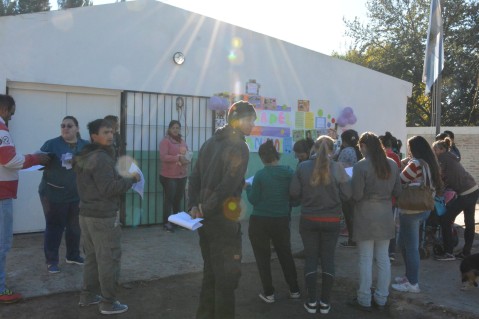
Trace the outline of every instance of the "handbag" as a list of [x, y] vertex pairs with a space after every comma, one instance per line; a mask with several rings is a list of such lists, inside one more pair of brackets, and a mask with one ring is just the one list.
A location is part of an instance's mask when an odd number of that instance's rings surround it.
[[398, 198], [397, 202], [397, 206], [402, 209], [420, 212], [429, 211], [433, 210], [435, 206], [434, 195], [434, 190], [428, 185], [431, 185], [429, 168], [427, 164], [420, 160], [421, 165], [423, 168], [423, 175], [424, 177], [421, 183], [409, 183], [404, 185], [401, 193]]
[[434, 205], [435, 211], [437, 216], [443, 216], [446, 212], [446, 206], [445, 197], [436, 195], [434, 198]]

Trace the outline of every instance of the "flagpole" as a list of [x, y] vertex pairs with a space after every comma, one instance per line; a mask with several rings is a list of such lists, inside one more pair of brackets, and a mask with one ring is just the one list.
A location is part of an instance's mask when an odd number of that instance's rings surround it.
[[434, 103], [433, 109], [435, 109], [436, 113], [435, 123], [436, 129], [436, 134], [437, 136], [440, 132], [441, 128], [441, 100], [442, 78], [442, 73], [439, 73], [436, 81], [434, 85], [433, 86], [433, 98], [432, 103]]

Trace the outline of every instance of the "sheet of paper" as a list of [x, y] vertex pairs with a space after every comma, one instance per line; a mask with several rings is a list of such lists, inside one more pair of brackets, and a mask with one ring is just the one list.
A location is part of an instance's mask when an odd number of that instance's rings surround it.
[[142, 172], [138, 166], [133, 162], [132, 163], [129, 169], [129, 173], [132, 173], [137, 172], [140, 176], [141, 178], [139, 182], [135, 183], [132, 185], [132, 189], [138, 193], [143, 200], [144, 188], [145, 181], [144, 176]]
[[190, 215], [188, 213], [184, 212], [179, 212], [179, 213], [171, 215], [168, 217], [168, 221], [186, 228], [191, 230], [195, 230], [202, 226], [201, 222], [204, 218], [198, 218], [192, 219]]
[[250, 177], [245, 180], [245, 183], [247, 183], [251, 185], [252, 185], [254, 179], [254, 175]]
[[353, 167], [347, 167], [349, 168], [345, 168], [346, 173], [351, 177], [352, 177], [353, 173]]

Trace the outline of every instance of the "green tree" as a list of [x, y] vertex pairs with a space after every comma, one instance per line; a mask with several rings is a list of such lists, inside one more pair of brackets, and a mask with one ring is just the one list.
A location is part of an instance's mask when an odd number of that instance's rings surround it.
[[59, 10], [60, 9], [66, 9], [80, 7], [88, 6], [92, 6], [93, 4], [94, 3], [90, 0], [58, 0], [57, 2]]
[[0, 16], [2, 16], [15, 15], [16, 13], [17, 2], [15, 1], [4, 0], [0, 0]]
[[[351, 49], [344, 55], [332, 54], [337, 57], [394, 76], [413, 83], [413, 92], [407, 106], [407, 126], [430, 126], [432, 113], [430, 97], [424, 95], [424, 86], [422, 79], [423, 63], [429, 18], [430, 0], [371, 0], [367, 4], [369, 22], [365, 25], [357, 20], [345, 21], [348, 30], [346, 34], [354, 40]], [[478, 29], [479, 5], [477, 0], [442, 0], [443, 9], [445, 58], [445, 67], [442, 74], [443, 83], [442, 98], [442, 113], [441, 126], [479, 125], [478, 97], [479, 65], [479, 50]]]
[[49, 0], [18, 0], [17, 5], [17, 14], [33, 13], [36, 12], [50, 11], [50, 9]]

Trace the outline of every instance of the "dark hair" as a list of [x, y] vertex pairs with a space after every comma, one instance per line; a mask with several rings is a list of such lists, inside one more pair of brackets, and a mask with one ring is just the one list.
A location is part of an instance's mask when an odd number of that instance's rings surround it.
[[101, 119], [97, 119], [93, 121], [88, 123], [87, 126], [90, 136], [94, 134], [98, 134], [101, 127], [102, 128], [103, 127], [112, 128], [112, 124], [109, 120]]
[[168, 126], [168, 129], [170, 129], [174, 126], [173, 125], [177, 124], [181, 129], [181, 123], [177, 120], [171, 120]]
[[409, 138], [407, 142], [409, 150], [411, 154], [414, 158], [424, 160], [428, 165], [431, 173], [431, 177], [435, 188], [437, 192], [442, 191], [443, 184], [441, 179], [439, 165], [436, 157], [431, 147], [425, 138], [421, 136], [414, 136]]
[[391, 174], [391, 168], [388, 162], [385, 151], [377, 135], [371, 132], [364, 132], [359, 139], [359, 143], [365, 145], [367, 150], [368, 155], [375, 170], [376, 174], [379, 179], [388, 179]]
[[307, 153], [309, 156], [310, 151], [314, 144], [314, 141], [311, 139], [301, 139], [297, 141], [296, 141], [294, 145], [293, 146], [293, 151], [297, 153]]
[[75, 126], [79, 127], [79, 124], [77, 119], [73, 116], [65, 116], [62, 121], [65, 120], [72, 120], [74, 122]]
[[111, 124], [117, 124], [119, 120], [118, 117], [119, 116], [113, 115], [108, 115], [104, 117], [105, 120], [109, 120], [109, 121], [113, 123]]
[[454, 140], [454, 134], [453, 132], [449, 130], [445, 130], [443, 133], [447, 134], [449, 138], [450, 136], [451, 140]]
[[[356, 155], [357, 161], [361, 160], [363, 157], [361, 152], [360, 151], [358, 143], [359, 138], [358, 133], [358, 132], [352, 129], [348, 129], [341, 134], [341, 141], [342, 141], [341, 145], [340, 150], [344, 149], [346, 147], [353, 147], [355, 151]], [[348, 145], [344, 145], [345, 142]]]
[[330, 137], [326, 135], [322, 135], [317, 138], [314, 146], [316, 157], [312, 174], [310, 180], [311, 186], [328, 185], [331, 181], [330, 174], [330, 159], [328, 155], [332, 153], [334, 146], [334, 140]]
[[1, 94], [0, 94], [0, 109], [5, 109], [10, 112], [15, 104], [14, 98], [9, 95]]
[[445, 133], [440, 133], [436, 135], [435, 139], [436, 141], [440, 140], [444, 140], [446, 137], [450, 137]]
[[180, 135], [179, 133], [177, 137], [171, 135], [169, 131], [175, 124], [179, 126], [181, 129], [181, 123], [177, 120], [171, 120], [168, 126], [167, 135], [179, 142], [181, 142], [182, 137], [181, 133]]
[[279, 160], [280, 156], [280, 155], [276, 149], [272, 140], [271, 139], [267, 139], [266, 143], [261, 144], [258, 150], [258, 153], [262, 161], [267, 164], [274, 162], [275, 160]]

